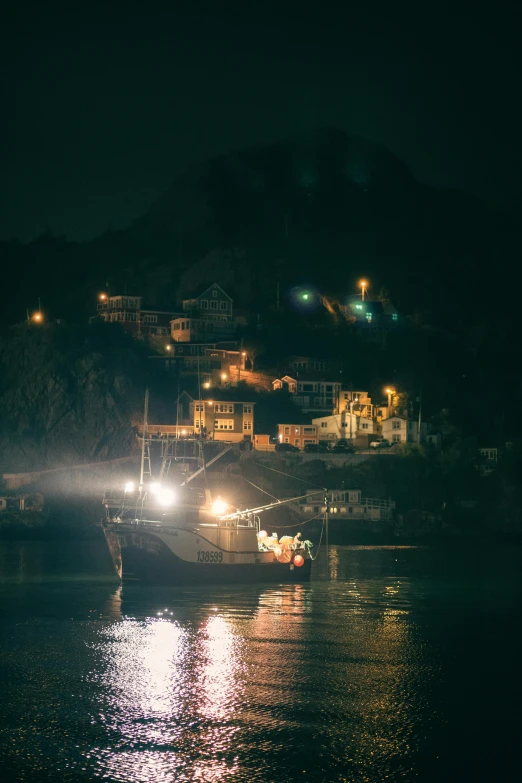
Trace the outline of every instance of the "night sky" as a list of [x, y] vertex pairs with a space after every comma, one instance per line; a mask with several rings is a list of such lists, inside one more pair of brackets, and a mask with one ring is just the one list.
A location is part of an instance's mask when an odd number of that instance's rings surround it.
[[259, 142], [277, 141], [310, 127], [332, 126], [382, 142], [404, 161], [419, 179], [437, 186], [462, 188], [504, 208], [521, 209], [520, 183], [522, 174], [520, 90], [521, 55], [519, 37], [522, 26], [520, 3], [467, 3], [313, 2], [243, 0], [239, 2], [107, 2], [19, 2], [0, 19], [0, 63], [2, 82], [2, 120], [0, 126], [0, 237], [30, 240], [48, 228], [76, 239], [90, 238], [110, 227], [121, 227], [144, 212], [189, 163]]

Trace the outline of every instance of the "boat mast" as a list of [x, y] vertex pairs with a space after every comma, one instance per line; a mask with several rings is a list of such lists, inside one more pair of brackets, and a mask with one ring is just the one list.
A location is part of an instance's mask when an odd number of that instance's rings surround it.
[[140, 479], [139, 489], [141, 494], [143, 487], [144, 467], [145, 449], [145, 445], [148, 433], [147, 431], [148, 419], [149, 393], [148, 387], [145, 392], [144, 413], [143, 427], [142, 446], [141, 458]]

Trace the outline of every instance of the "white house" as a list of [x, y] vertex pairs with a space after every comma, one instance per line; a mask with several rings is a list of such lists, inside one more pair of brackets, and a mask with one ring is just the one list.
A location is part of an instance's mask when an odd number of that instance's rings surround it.
[[[395, 415], [382, 421], [382, 431], [383, 437], [393, 443], [405, 443], [418, 442], [418, 421], [410, 419], [401, 416]], [[427, 429], [426, 424], [421, 424], [421, 440], [424, 440]]]
[[353, 439], [359, 436], [373, 433], [373, 420], [364, 418], [360, 416], [345, 411], [342, 413], [312, 419], [312, 424], [316, 426], [317, 430], [317, 437], [318, 441], [335, 441], [341, 438]]

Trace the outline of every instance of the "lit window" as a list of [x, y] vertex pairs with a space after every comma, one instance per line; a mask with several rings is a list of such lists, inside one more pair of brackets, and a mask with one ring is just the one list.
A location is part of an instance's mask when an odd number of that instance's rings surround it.
[[250, 420], [244, 420], [243, 425], [243, 429], [246, 430], [251, 431], [252, 429], [252, 421]]
[[392, 315], [392, 319], [393, 321], [397, 321], [398, 319], [398, 315], [397, 313], [393, 313]]
[[217, 419], [214, 423], [214, 430], [233, 430], [234, 428], [233, 420]]

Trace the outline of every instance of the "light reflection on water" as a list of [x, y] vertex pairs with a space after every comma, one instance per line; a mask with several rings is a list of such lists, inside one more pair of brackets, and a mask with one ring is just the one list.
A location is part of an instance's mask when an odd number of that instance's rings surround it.
[[[496, 705], [495, 731], [508, 735], [512, 722], [503, 721], [493, 691], [476, 695], [477, 676], [487, 659], [490, 669], [500, 654], [495, 640], [520, 610], [520, 557], [492, 564], [489, 552], [478, 567], [476, 557], [468, 562], [419, 549], [354, 549], [331, 547], [328, 580], [324, 561], [310, 584], [189, 589], [118, 588], [88, 584], [9, 585], [3, 589], [3, 672], [5, 676], [0, 757], [1, 768], [14, 771], [12, 780], [106, 780], [133, 783], [208, 781], [330, 781], [437, 780], [460, 763], [475, 781], [492, 772], [480, 748], [499, 740], [489, 729], [476, 750], [476, 733], [484, 730], [483, 712]], [[516, 671], [519, 650], [503, 647], [501, 659], [507, 681]], [[510, 682], [513, 704], [521, 692]], [[456, 735], [460, 745], [448, 752]]]

